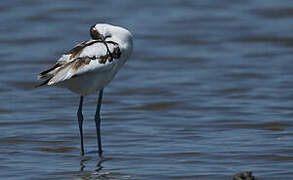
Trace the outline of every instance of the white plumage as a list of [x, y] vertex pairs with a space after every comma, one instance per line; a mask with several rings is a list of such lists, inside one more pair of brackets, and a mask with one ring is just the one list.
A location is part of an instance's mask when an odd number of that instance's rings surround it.
[[83, 101], [83, 96], [91, 94], [99, 91], [99, 96], [95, 118], [99, 151], [98, 150], [100, 157], [102, 154], [102, 147], [100, 131], [101, 118], [100, 117], [100, 111], [102, 102], [103, 88], [110, 82], [132, 53], [132, 36], [130, 32], [124, 28], [107, 24], [96, 24], [90, 28], [90, 34], [92, 39], [80, 43], [67, 53], [61, 56], [53, 66], [46, 70], [40, 73], [38, 77], [45, 80], [40, 86], [47, 85], [54, 85], [66, 88], [80, 95], [80, 101], [78, 111], [77, 113], [81, 140], [81, 153], [84, 154], [83, 135], [83, 131], [82, 127], [83, 121], [82, 109]]
[[[99, 58], [107, 54], [107, 48], [103, 42], [92, 43], [97, 40], [92, 39], [77, 45], [76, 47], [82, 45], [91, 44], [88, 46], [83, 47], [77, 55], [72, 58], [72, 53], [65, 54], [58, 60], [56, 64], [61, 64], [55, 67], [50, 71], [46, 70], [45, 73], [40, 73], [39, 78], [47, 80], [48, 82], [41, 85], [56, 85], [60, 87], [64, 87], [78, 94], [82, 95], [86, 95], [94, 93], [106, 86], [113, 78], [118, 71], [130, 56], [132, 51], [132, 36], [130, 32], [124, 28], [107, 24], [98, 24], [93, 27], [105, 38], [106, 42], [114, 42], [118, 44], [116, 45], [107, 43], [108, 48], [110, 52], [114, 53], [114, 48], [118, 45], [120, 50], [121, 54], [119, 58], [114, 58], [112, 62], [107, 61], [104, 63], [99, 63]], [[90, 60], [88, 64], [83, 64], [77, 68], [74, 68], [77, 63], [82, 63], [79, 61], [83, 61], [85, 57], [93, 58], [97, 58]]]

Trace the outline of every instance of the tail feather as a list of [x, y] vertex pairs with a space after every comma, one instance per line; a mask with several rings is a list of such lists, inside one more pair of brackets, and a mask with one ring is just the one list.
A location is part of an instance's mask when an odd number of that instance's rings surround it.
[[48, 82], [52, 79], [50, 78], [46, 80], [40, 84], [36, 85], [35, 88], [37, 88], [48, 84]]
[[42, 72], [38, 75], [38, 78], [41, 79], [49, 78], [50, 77], [52, 73], [49, 72], [56, 70], [55, 69], [61, 66], [63, 64], [57, 63], [53, 65], [53, 66], [46, 70]]
[[40, 84], [35, 86], [36, 88], [39, 87], [46, 85], [48, 85], [48, 83], [52, 78], [54, 74], [55, 71], [61, 66], [62, 66], [62, 64], [57, 62], [57, 63], [52, 66], [48, 69], [40, 73], [39, 72], [38, 79], [44, 79], [44, 81]]

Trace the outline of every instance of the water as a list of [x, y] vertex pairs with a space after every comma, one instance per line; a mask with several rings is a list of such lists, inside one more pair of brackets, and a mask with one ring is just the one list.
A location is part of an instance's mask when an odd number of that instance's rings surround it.
[[[0, 60], [1, 64], [0, 77], [0, 177], [7, 180], [22, 179], [38, 180], [73, 179], [141, 179], [180, 180], [185, 179], [218, 180], [229, 179], [236, 173], [243, 171], [252, 171], [259, 179], [274, 180], [292, 179], [293, 175], [293, 72], [292, 54], [293, 42], [293, 2], [288, 0], [213, 1], [202, 0], [194, 1], [142, 1], [128, 0], [111, 2], [107, 1], [37, 1], [29, 0], [23, 1], [11, 0], [0, 2]], [[107, 22], [127, 27], [134, 35], [135, 48], [133, 55], [114, 80], [105, 90], [102, 112], [102, 136], [104, 148], [104, 159], [97, 158], [97, 150], [94, 121], [93, 120], [97, 98], [97, 94], [86, 97], [84, 109], [85, 125], [85, 157], [81, 157], [76, 113], [79, 97], [65, 89], [60, 89], [55, 87], [34, 89], [37, 74], [52, 63], [62, 54], [81, 41], [89, 38], [89, 27], [96, 22]]]

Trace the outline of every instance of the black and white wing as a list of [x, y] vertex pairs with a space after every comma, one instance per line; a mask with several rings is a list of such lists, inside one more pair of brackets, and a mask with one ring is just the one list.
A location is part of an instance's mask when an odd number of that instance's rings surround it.
[[48, 69], [40, 73], [38, 77], [45, 80], [40, 86], [45, 85], [52, 85], [86, 73], [97, 71], [104, 71], [112, 68], [114, 60], [119, 58], [121, 53], [118, 44], [112, 41], [89, 40], [81, 43], [76, 46], [67, 53], [60, 58], [58, 60], [55, 64]]

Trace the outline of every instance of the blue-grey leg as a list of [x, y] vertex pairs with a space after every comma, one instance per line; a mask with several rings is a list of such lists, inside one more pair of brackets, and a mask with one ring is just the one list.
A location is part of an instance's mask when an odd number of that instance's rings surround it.
[[97, 106], [95, 117], [96, 129], [97, 137], [97, 141], [99, 150], [98, 152], [100, 157], [102, 154], [102, 146], [101, 137], [100, 128], [101, 122], [100, 113], [102, 101], [103, 94], [103, 90], [102, 88], [99, 92], [99, 96]]
[[84, 151], [83, 136], [83, 130], [82, 126], [83, 122], [82, 107], [83, 103], [83, 96], [80, 96], [80, 100], [79, 107], [77, 113], [79, 128], [80, 132], [81, 146], [81, 154], [84, 155]]

